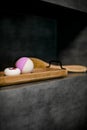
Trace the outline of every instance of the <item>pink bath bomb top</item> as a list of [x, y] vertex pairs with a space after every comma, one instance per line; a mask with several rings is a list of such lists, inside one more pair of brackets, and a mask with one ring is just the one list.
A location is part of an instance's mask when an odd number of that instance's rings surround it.
[[23, 57], [21, 58], [18, 60], [17, 59], [16, 66], [16, 67], [20, 68], [21, 72], [25, 64], [29, 58], [25, 57]]

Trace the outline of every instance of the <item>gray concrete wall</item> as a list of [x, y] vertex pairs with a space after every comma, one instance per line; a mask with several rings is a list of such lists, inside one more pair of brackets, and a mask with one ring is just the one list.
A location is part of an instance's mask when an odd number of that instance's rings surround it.
[[5, 88], [4, 87], [0, 88], [0, 130], [62, 130], [80, 130], [87, 129], [87, 76], [86, 74], [82, 74], [77, 76], [60, 79], [51, 80], [40, 82], [30, 83], [17, 85], [9, 86]]
[[87, 1], [85, 0], [41, 0], [44, 1], [58, 5], [66, 7], [77, 10], [84, 12], [87, 12]]

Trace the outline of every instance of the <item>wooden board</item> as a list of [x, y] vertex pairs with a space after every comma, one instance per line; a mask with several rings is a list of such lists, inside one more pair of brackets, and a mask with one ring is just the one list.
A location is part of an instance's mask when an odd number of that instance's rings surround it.
[[57, 65], [53, 65], [53, 64], [49, 67], [48, 67], [49, 65], [50, 64], [40, 59], [31, 57], [32, 62], [33, 60], [34, 65], [34, 69], [32, 73], [21, 74], [17, 76], [6, 76], [5, 77], [4, 72], [0, 72], [0, 86], [4, 86], [18, 84], [31, 82], [43, 80], [49, 79], [56, 78], [64, 77], [68, 75], [68, 72], [75, 72], [73, 73], [81, 72], [79, 73], [85, 72], [87, 71], [87, 67], [86, 66], [76, 65], [63, 65], [63, 68], [65, 68], [65, 69], [61, 69], [61, 67]]
[[6, 76], [5, 77], [4, 72], [0, 72], [0, 86], [4, 86], [18, 84], [31, 82], [43, 80], [55, 78], [58, 78], [67, 76], [67, 70], [62, 69], [58, 69], [46, 68], [35, 68], [32, 73], [21, 74], [17, 76]]

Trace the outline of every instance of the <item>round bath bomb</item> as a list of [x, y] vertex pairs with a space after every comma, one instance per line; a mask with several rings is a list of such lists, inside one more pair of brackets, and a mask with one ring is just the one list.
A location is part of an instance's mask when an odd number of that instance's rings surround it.
[[15, 66], [21, 70], [21, 73], [25, 73], [32, 72], [34, 67], [33, 61], [29, 58], [27, 57], [22, 57], [17, 60], [15, 65], [17, 65]]
[[15, 76], [20, 75], [21, 72], [19, 68], [9, 67], [10, 68], [5, 68], [4, 70], [4, 74], [7, 76]]

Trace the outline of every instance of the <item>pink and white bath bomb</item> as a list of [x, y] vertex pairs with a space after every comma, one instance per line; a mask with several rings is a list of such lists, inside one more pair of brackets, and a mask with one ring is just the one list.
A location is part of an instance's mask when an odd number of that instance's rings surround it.
[[34, 64], [32, 60], [30, 58], [26, 57], [22, 57], [17, 60], [15, 65], [17, 65], [15, 66], [21, 70], [21, 73], [25, 73], [32, 72], [34, 68]]

